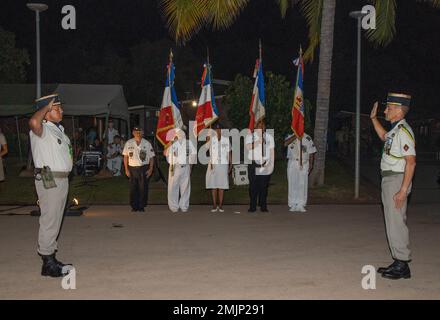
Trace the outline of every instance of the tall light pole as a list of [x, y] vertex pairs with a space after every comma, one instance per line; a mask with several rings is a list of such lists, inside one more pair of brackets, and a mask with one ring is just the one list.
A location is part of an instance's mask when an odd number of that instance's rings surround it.
[[30, 10], [35, 11], [36, 15], [36, 91], [36, 97], [37, 99], [41, 97], [41, 75], [40, 54], [40, 33], [39, 22], [40, 20], [39, 13], [44, 11], [48, 9], [48, 7], [46, 4], [38, 3], [28, 3], [27, 6]]
[[357, 20], [357, 58], [357, 68], [356, 91], [356, 140], [355, 147], [356, 145], [355, 156], [355, 194], [354, 198], [359, 199], [360, 170], [360, 111], [361, 77], [361, 30], [362, 18], [369, 12], [363, 11], [353, 11], [349, 13], [349, 16]]

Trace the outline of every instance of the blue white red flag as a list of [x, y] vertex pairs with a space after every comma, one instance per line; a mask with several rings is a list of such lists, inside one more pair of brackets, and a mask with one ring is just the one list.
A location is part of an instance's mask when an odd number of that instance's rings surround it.
[[183, 124], [180, 112], [180, 107], [174, 86], [175, 70], [174, 64], [171, 61], [167, 68], [167, 76], [158, 122], [156, 133], [156, 137], [162, 144], [165, 148], [168, 147], [171, 142], [173, 137], [167, 137], [168, 131], [177, 128], [182, 128]]
[[249, 115], [250, 113], [249, 129], [253, 130], [256, 124], [260, 121], [264, 119], [265, 115], [265, 93], [264, 84], [263, 67], [262, 62], [259, 58], [256, 63], [254, 74], [256, 78], [253, 90], [252, 98], [250, 106]]
[[211, 67], [207, 62], [204, 66], [204, 69], [201, 82], [202, 88], [198, 104], [196, 115], [196, 124], [194, 128], [194, 133], [196, 137], [201, 130], [208, 127], [218, 119], [219, 115], [217, 107], [215, 103], [215, 98], [212, 84]]
[[300, 49], [300, 54], [299, 58], [295, 59], [294, 62], [295, 65], [298, 66], [297, 72], [297, 76], [294, 94], [293, 104], [291, 112], [292, 118], [291, 127], [296, 136], [300, 139], [302, 139], [304, 132], [304, 96], [303, 85], [304, 67], [304, 63], [302, 55], [302, 51]]

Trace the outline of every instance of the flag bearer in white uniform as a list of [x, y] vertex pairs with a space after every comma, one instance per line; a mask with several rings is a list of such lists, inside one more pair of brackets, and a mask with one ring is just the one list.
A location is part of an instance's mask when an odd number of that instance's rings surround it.
[[56, 259], [55, 255], [58, 248], [58, 239], [63, 219], [69, 187], [68, 177], [73, 165], [71, 142], [64, 132], [64, 128], [60, 125], [63, 115], [63, 110], [57, 94], [37, 99], [36, 104], [37, 110], [29, 121], [30, 131], [30, 140], [33, 159], [35, 167], [35, 183], [41, 215], [39, 221], [38, 247], [37, 251], [42, 258], [43, 264], [41, 273], [43, 276], [60, 277], [69, 272], [67, 266]]
[[[314, 155], [317, 151], [317, 150], [311, 138], [308, 134], [304, 133], [301, 141], [295, 134], [290, 135], [286, 137], [284, 144], [287, 148], [287, 155], [288, 163], [287, 167], [288, 189], [288, 201], [289, 211], [294, 212], [306, 212], [305, 207], [307, 203], [308, 189], [308, 177], [313, 168], [314, 159]], [[301, 148], [302, 154], [300, 152]]]
[[172, 212], [177, 213], [179, 209], [183, 212], [188, 212], [189, 204], [191, 189], [191, 183], [190, 179], [192, 166], [196, 161], [197, 155], [197, 151], [194, 145], [190, 140], [186, 139], [184, 131], [180, 129], [176, 129], [174, 133], [174, 142], [164, 150], [164, 154], [166, 157], [169, 164], [168, 183], [168, 204], [169, 208]]
[[411, 261], [411, 252], [409, 248], [409, 231], [406, 224], [407, 198], [411, 191], [413, 175], [415, 171], [416, 161], [415, 140], [413, 131], [404, 118], [409, 110], [411, 96], [405, 94], [395, 93], [389, 93], [387, 99], [386, 108], [384, 112], [386, 120], [391, 123], [391, 130], [387, 132], [377, 118], [378, 102], [374, 104], [370, 117], [376, 132], [379, 137], [384, 143], [384, 147], [380, 166], [382, 178], [382, 199], [388, 243], [394, 261], [390, 266], [379, 268], [378, 271], [384, 278], [393, 279], [410, 278], [411, 275], [408, 263]]
[[231, 152], [231, 147], [229, 137], [223, 136], [221, 132], [221, 125], [217, 122], [211, 126], [215, 129], [215, 135], [208, 137], [209, 141], [209, 146], [210, 158], [206, 174], [206, 189], [211, 189], [213, 206], [211, 212], [224, 212], [223, 206], [224, 190], [229, 189], [229, 175], [232, 169]]

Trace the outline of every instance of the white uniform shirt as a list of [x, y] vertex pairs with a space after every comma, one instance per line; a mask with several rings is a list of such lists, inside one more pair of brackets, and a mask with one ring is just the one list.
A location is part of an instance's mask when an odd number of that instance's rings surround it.
[[[308, 164], [309, 160], [309, 155], [318, 152], [314, 144], [312, 138], [308, 134], [304, 133], [301, 144], [297, 137], [292, 143], [288, 145], [287, 150], [287, 158], [290, 161], [296, 161], [300, 164], [300, 152], [299, 154], [300, 145], [302, 144], [302, 164], [304, 165]], [[294, 134], [287, 136], [285, 140], [290, 139]]]
[[209, 142], [210, 146], [209, 145], [210, 155], [210, 163], [213, 164], [229, 164], [229, 154], [231, 150], [231, 147], [229, 137], [221, 136], [220, 140], [219, 141], [216, 135], [215, 135], [210, 138]]
[[404, 172], [406, 163], [404, 156], [416, 155], [414, 134], [411, 128], [408, 124], [405, 119], [401, 119], [390, 131], [386, 133], [384, 146], [382, 154], [381, 165], [381, 170], [383, 171]]
[[0, 152], [2, 149], [2, 145], [6, 145], [7, 143], [5, 136], [1, 133], [0, 134]]
[[43, 166], [49, 166], [53, 172], [71, 172], [73, 163], [72, 158], [72, 149], [69, 138], [65, 135], [63, 126], [54, 124], [55, 123], [43, 121], [42, 125], [43, 127], [43, 131], [41, 137], [34, 134], [32, 130], [30, 132], [30, 138], [32, 154], [35, 168], [43, 168]]
[[[271, 175], [274, 169], [275, 154], [274, 152], [275, 144], [273, 136], [266, 131], [265, 131], [263, 135], [264, 139], [264, 153], [263, 151], [263, 147], [261, 143], [257, 143], [254, 147], [255, 148], [248, 153], [249, 160], [253, 160], [258, 165], [265, 164], [261, 167], [257, 167], [255, 173], [257, 175]], [[255, 132], [251, 135], [247, 135], [245, 139], [245, 144], [248, 145], [252, 144], [253, 141], [258, 142], [260, 138], [259, 133]]]
[[[152, 146], [146, 139], [142, 138], [140, 143], [138, 146], [134, 138], [132, 138], [125, 143], [123, 151], [123, 155], [128, 157], [129, 160], [128, 165], [133, 167], [137, 167], [149, 164], [150, 159], [155, 156]], [[145, 159], [141, 161], [141, 154], [145, 154]]]
[[192, 142], [188, 139], [184, 140], [180, 139], [172, 143], [172, 145], [167, 148], [167, 160], [169, 164], [177, 165], [194, 164], [196, 163], [197, 155], [197, 150]]
[[108, 128], [107, 133], [108, 134], [104, 134], [106, 135], [103, 137], [108, 139], [108, 144], [114, 143], [113, 142], [113, 140], [116, 135], [120, 135], [119, 134], [118, 130], [114, 128], [112, 129]]
[[115, 155], [113, 154], [119, 153], [118, 157], [119, 156], [123, 155], [122, 154], [123, 149], [121, 145], [120, 144], [116, 144], [112, 143], [107, 146], [107, 157], [110, 157]]

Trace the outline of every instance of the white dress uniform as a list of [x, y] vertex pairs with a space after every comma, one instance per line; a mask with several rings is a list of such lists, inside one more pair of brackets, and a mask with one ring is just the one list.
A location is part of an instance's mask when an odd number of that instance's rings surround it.
[[[407, 204], [406, 201], [402, 208], [398, 209], [395, 207], [394, 196], [400, 189], [402, 185], [406, 163], [405, 156], [416, 156], [414, 133], [404, 118], [403, 119], [395, 124], [391, 130], [386, 133], [384, 147], [381, 162], [382, 186], [382, 198], [388, 242], [393, 258], [402, 261], [411, 261], [411, 252], [409, 248], [409, 231], [406, 222], [406, 216]], [[411, 191], [411, 184], [408, 190], [408, 195]]]
[[197, 156], [197, 151], [194, 145], [190, 140], [184, 139], [180, 139], [168, 147], [166, 156], [169, 164], [168, 183], [168, 204], [169, 208], [172, 212], [176, 212], [180, 209], [184, 212], [188, 211], [189, 206], [191, 187], [190, 174], [191, 176], [191, 164], [195, 163]]
[[113, 143], [114, 137], [117, 135], [119, 135], [119, 133], [117, 129], [113, 128], [112, 129], [108, 128], [107, 131], [108, 132], [104, 135], [104, 139], [107, 138], [108, 140], [108, 144], [109, 144]]
[[[122, 152], [123, 150], [121, 145], [112, 143], [107, 146], [107, 168], [112, 172], [114, 176], [120, 176], [121, 174], [121, 170], [123, 158], [122, 157]], [[110, 157], [116, 155], [114, 154], [118, 154], [117, 156], [113, 158], [108, 158]]]
[[35, 179], [35, 184], [38, 196], [41, 215], [39, 221], [40, 225], [38, 243], [38, 252], [42, 255], [52, 255], [57, 249], [57, 239], [60, 229], [67, 199], [69, 185], [68, 176], [73, 167], [72, 149], [69, 138], [65, 135], [63, 126], [50, 122], [43, 121], [42, 125], [43, 129], [41, 137], [36, 135], [30, 130], [30, 140], [33, 159], [36, 169], [40, 169], [46, 166], [50, 168], [53, 173], [56, 187], [48, 189], [44, 187], [43, 181]]
[[229, 155], [231, 148], [230, 141], [228, 137], [221, 136], [220, 141], [218, 139], [216, 135], [209, 140], [209, 144], [210, 158], [206, 174], [206, 189], [229, 189], [229, 177], [228, 173], [229, 167]]
[[[288, 163], [287, 167], [288, 189], [288, 205], [291, 211], [303, 211], [307, 203], [308, 191], [309, 155], [318, 152], [310, 136], [304, 133], [301, 144], [299, 139], [296, 138], [287, 148], [287, 155]], [[302, 159], [300, 157], [300, 147], [302, 143]], [[294, 135], [286, 136], [286, 140], [290, 139]], [[301, 164], [301, 160], [302, 160], [302, 167]]]
[[[263, 133], [264, 143], [256, 145], [252, 151], [248, 153], [248, 159], [256, 162], [257, 166], [255, 170], [255, 175], [270, 175], [273, 173], [275, 160], [274, 153], [275, 146], [274, 137], [266, 131]], [[248, 145], [257, 142], [261, 137], [255, 132], [245, 137], [245, 144]], [[264, 153], [263, 150], [263, 144], [264, 146]]]

